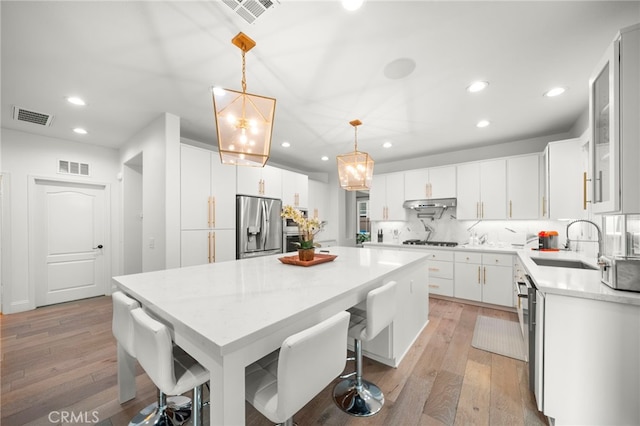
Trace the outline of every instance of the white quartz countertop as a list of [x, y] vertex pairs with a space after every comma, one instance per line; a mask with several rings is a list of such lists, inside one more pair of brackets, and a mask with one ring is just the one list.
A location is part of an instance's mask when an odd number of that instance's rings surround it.
[[[530, 275], [534, 280], [538, 288], [545, 294], [555, 294], [636, 305], [640, 305], [640, 293], [617, 290], [611, 288], [601, 282], [601, 274], [595, 258], [588, 258], [578, 253], [569, 251], [543, 252], [535, 250], [485, 245], [477, 246], [471, 246], [461, 245], [453, 247], [448, 247], [421, 245], [406, 245], [399, 243], [385, 243], [367, 242], [364, 246], [383, 248], [408, 249], [413, 252], [421, 250], [427, 252], [436, 250], [459, 251], [476, 251], [496, 253], [517, 254]], [[590, 270], [560, 267], [539, 266], [530, 259], [538, 257], [553, 259], [580, 260], [597, 268], [596, 270]]]
[[308, 267], [280, 263], [278, 259], [291, 253], [115, 277], [113, 279], [117, 286], [152, 310], [162, 307], [163, 315], [181, 319], [184, 325], [215, 344], [215, 350], [223, 352], [278, 328], [285, 321], [311, 314], [333, 303], [347, 303], [352, 301], [354, 306], [372, 286], [402, 269], [426, 261], [428, 253], [394, 250], [341, 247], [332, 247], [327, 250], [338, 257], [333, 261]]
[[530, 250], [521, 250], [517, 253], [524, 267], [535, 282], [537, 287], [544, 294], [555, 294], [636, 305], [640, 306], [640, 293], [617, 290], [611, 288], [601, 282], [601, 274], [600, 270], [579, 269], [562, 267], [540, 266], [535, 263], [532, 258], [579, 260], [598, 268], [595, 258], [589, 258], [572, 251], [546, 252], [541, 252]]

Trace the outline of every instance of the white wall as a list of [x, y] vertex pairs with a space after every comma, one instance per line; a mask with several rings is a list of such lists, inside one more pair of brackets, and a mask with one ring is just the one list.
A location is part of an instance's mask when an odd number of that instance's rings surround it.
[[[180, 119], [175, 115], [164, 113], [140, 131], [120, 148], [120, 161], [121, 167], [130, 160], [141, 153], [143, 154], [142, 208], [143, 212], [142, 241], [142, 272], [179, 267], [180, 263]], [[119, 244], [123, 245], [123, 236]]]
[[[29, 281], [29, 266], [28, 191], [29, 179], [35, 176], [61, 180], [83, 181], [109, 185], [111, 190], [111, 238], [109, 242], [111, 264], [107, 266], [110, 277], [119, 273], [120, 246], [118, 240], [120, 225], [120, 192], [117, 184], [118, 154], [117, 150], [66, 140], [52, 138], [1, 128], [2, 146], [1, 169], [9, 178], [9, 183], [5, 188], [8, 192], [3, 199], [3, 218], [10, 220], [10, 228], [7, 221], [3, 219], [2, 237], [3, 242], [2, 293], [3, 312], [9, 313], [27, 310], [35, 308], [34, 291]], [[62, 159], [89, 163], [91, 176], [81, 177], [57, 173], [57, 162]]]

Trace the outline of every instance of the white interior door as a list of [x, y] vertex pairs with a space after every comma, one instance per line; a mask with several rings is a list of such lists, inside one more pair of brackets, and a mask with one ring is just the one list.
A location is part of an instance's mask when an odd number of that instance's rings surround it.
[[36, 306], [40, 306], [97, 296], [105, 294], [105, 249], [107, 206], [104, 186], [36, 180], [35, 185], [33, 220], [33, 233], [30, 239], [32, 258]]

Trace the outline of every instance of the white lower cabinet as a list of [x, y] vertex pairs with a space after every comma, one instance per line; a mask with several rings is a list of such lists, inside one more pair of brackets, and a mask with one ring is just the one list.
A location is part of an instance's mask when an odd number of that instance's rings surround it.
[[452, 297], [454, 296], [454, 287], [453, 283], [454, 271], [454, 253], [451, 251], [441, 251], [431, 250], [428, 263], [429, 277], [429, 293], [434, 294]]
[[508, 254], [477, 253], [469, 252], [455, 252], [454, 283], [454, 297], [458, 298], [510, 307], [514, 307], [513, 300], [512, 282], [513, 276], [513, 256]]
[[[391, 325], [383, 330], [377, 337], [368, 342], [362, 342], [363, 355], [390, 366], [397, 367], [412, 345], [428, 322], [428, 313], [429, 305], [428, 301], [427, 266], [421, 263], [410, 268], [389, 276], [385, 279], [384, 283], [394, 280], [397, 282], [397, 312]], [[349, 338], [351, 346], [353, 341]]]
[[640, 306], [636, 305], [573, 297], [546, 293], [544, 305], [544, 414], [554, 419], [556, 425], [640, 425], [640, 417]]
[[182, 267], [233, 260], [236, 259], [235, 232], [232, 228], [227, 230], [185, 230], [181, 232], [181, 265]]

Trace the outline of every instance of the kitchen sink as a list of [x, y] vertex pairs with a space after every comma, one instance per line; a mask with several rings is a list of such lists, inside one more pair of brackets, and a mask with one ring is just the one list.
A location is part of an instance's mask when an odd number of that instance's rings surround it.
[[556, 259], [538, 258], [530, 258], [533, 262], [540, 266], [560, 267], [569, 268], [582, 269], [593, 270], [597, 270], [598, 268], [584, 262], [577, 260]]

